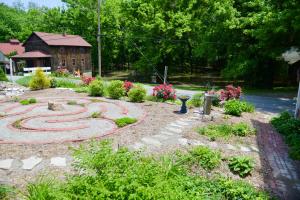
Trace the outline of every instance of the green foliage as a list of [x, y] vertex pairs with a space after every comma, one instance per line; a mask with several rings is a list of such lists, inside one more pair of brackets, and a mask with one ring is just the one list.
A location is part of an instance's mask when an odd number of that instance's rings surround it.
[[6, 76], [6, 75], [2, 69], [2, 67], [0, 67], [0, 81], [8, 81], [7, 77]]
[[138, 121], [136, 120], [138, 119], [133, 118], [125, 117], [117, 119], [116, 118], [115, 123], [116, 123], [118, 127], [122, 127], [126, 126], [130, 124], [132, 124]]
[[57, 85], [57, 80], [55, 78], [51, 78], [50, 81], [50, 88], [56, 88], [58, 84]]
[[210, 170], [211, 170], [219, 166], [221, 162], [221, 155], [219, 151], [211, 150], [210, 148], [203, 146], [198, 146], [194, 148], [190, 151], [191, 158], [190, 156], [190, 162], [192, 162], [194, 164], [200, 165], [203, 169]]
[[27, 105], [37, 103], [37, 100], [35, 98], [31, 98], [29, 99], [24, 99], [19, 101], [19, 103], [23, 105]]
[[224, 106], [225, 112], [225, 114], [227, 114], [235, 116], [241, 116], [242, 112], [254, 112], [255, 108], [253, 105], [247, 102], [238, 100], [230, 100], [226, 102]]
[[91, 114], [91, 118], [100, 118], [102, 114], [101, 112], [94, 112]]
[[180, 164], [185, 161], [179, 159], [174, 155], [167, 155], [160, 158], [151, 157], [147, 157], [138, 152], [131, 152], [124, 148], [120, 148], [114, 151], [109, 141], [105, 140], [100, 143], [94, 142], [87, 146], [74, 149], [74, 166], [77, 172], [83, 172], [82, 174], [77, 173], [67, 176], [65, 181], [48, 182], [42, 181], [35, 183], [29, 185], [27, 189], [28, 195], [28, 199], [117, 199], [143, 199], [147, 200], [154, 199], [181, 199], [185, 200], [196, 199], [232, 199], [236, 200], [241, 199], [249, 200], [256, 199], [266, 200], [270, 198], [263, 192], [258, 191], [252, 186], [241, 181], [237, 181], [226, 178], [205, 178], [202, 176], [194, 175]]
[[77, 105], [77, 101], [73, 100], [70, 100], [66, 103], [69, 105]]
[[137, 85], [135, 86], [129, 90], [128, 95], [129, 100], [132, 102], [141, 102], [145, 100], [147, 91], [146, 90], [143, 86], [139, 85]]
[[199, 107], [203, 105], [204, 99], [204, 93], [197, 93], [196, 95], [195, 93], [192, 97], [187, 103], [188, 106], [197, 107]]
[[38, 103], [37, 102], [37, 100], [35, 98], [31, 98], [28, 100], [30, 104]]
[[120, 99], [121, 97], [125, 96], [125, 90], [123, 86], [123, 82], [118, 80], [113, 80], [115, 81], [111, 81], [108, 86], [107, 89], [108, 94], [111, 98], [116, 99]]
[[21, 78], [17, 80], [16, 79], [16, 84], [17, 82], [20, 86], [21, 85], [25, 87], [29, 87], [29, 83], [32, 78], [32, 76], [25, 76]]
[[104, 85], [102, 80], [97, 79], [93, 81], [89, 84], [88, 89], [89, 87], [89, 95], [92, 96], [103, 96], [104, 92]]
[[244, 178], [245, 177], [250, 174], [254, 167], [254, 163], [253, 159], [249, 157], [240, 156], [238, 157], [233, 157], [229, 159], [229, 161], [228, 165], [231, 171], [234, 173], [238, 174], [239, 176]]
[[202, 135], [208, 136], [211, 140], [215, 140], [217, 138], [224, 138], [226, 139], [232, 136], [238, 136], [242, 137], [247, 136], [254, 134], [255, 134], [255, 129], [252, 129], [248, 124], [241, 122], [242, 123], [230, 124], [223, 124], [215, 125], [213, 124], [206, 127], [202, 127], [197, 129], [197, 132]]
[[45, 89], [50, 87], [50, 80], [44, 73], [42, 69], [37, 69], [34, 75], [33, 77], [32, 75], [32, 78], [29, 83], [29, 86], [31, 90], [38, 90]]
[[74, 90], [75, 92], [80, 93], [89, 93], [89, 87], [85, 86], [80, 86], [76, 88], [74, 88]]
[[56, 83], [56, 87], [65, 88], [75, 88], [79, 86], [73, 81], [65, 79], [57, 79]]
[[274, 117], [271, 121], [272, 125], [275, 127], [278, 132], [284, 136], [285, 140], [289, 147], [289, 155], [292, 159], [299, 160], [300, 160], [300, 120], [294, 118], [287, 112], [282, 112], [278, 117]]
[[14, 191], [12, 187], [6, 185], [0, 184], [0, 199], [2, 200], [6, 200], [11, 199], [9, 198], [13, 196], [12, 195], [13, 191]]

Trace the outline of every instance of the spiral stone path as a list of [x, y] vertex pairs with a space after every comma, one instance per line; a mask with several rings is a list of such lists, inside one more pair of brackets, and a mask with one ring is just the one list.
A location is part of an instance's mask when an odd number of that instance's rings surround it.
[[[0, 107], [0, 143], [19, 143], [24, 144], [28, 143], [32, 144], [41, 143], [57, 143], [69, 141], [78, 141], [93, 138], [99, 138], [111, 134], [118, 129], [114, 121], [119, 118], [126, 117], [135, 118], [139, 120], [143, 119], [145, 115], [144, 111], [137, 105], [127, 102], [103, 99], [87, 98], [38, 98], [37, 103], [26, 105], [22, 105], [18, 102], [1, 102]], [[63, 110], [59, 111], [53, 111], [48, 109], [48, 101], [53, 101], [63, 105]], [[94, 112], [101, 113], [100, 117], [96, 118], [91, 117]]]

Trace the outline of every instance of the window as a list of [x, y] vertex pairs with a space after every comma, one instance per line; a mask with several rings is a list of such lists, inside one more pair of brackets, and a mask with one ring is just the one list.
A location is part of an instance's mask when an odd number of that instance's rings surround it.
[[84, 66], [85, 64], [85, 59], [81, 59], [81, 65]]
[[65, 60], [64, 58], [61, 62], [62, 67], [63, 66], [66, 66]]
[[85, 48], [81, 47], [80, 49], [80, 53], [85, 53]]
[[65, 48], [64, 47], [60, 47], [59, 51], [61, 52], [59, 53], [65, 53]]
[[72, 60], [72, 65], [75, 66], [76, 64], [76, 59], [74, 57]]

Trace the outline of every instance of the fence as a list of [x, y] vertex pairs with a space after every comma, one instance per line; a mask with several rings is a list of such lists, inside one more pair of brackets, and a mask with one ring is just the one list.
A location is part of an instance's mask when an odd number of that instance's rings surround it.
[[30, 76], [34, 74], [37, 69], [41, 69], [43, 70], [45, 74], [51, 74], [51, 67], [33, 67], [29, 68], [24, 68], [23, 70], [24, 76]]

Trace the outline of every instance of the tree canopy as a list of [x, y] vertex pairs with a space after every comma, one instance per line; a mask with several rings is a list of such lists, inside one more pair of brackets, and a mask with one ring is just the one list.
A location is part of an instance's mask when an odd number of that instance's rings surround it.
[[[287, 64], [280, 57], [282, 53], [291, 47], [300, 47], [300, 2], [296, 0], [288, 0], [284, 1], [274, 0], [175, 0], [103, 0], [101, 4], [102, 43], [103, 65], [105, 70], [127, 68], [133, 68], [143, 73], [151, 73], [155, 70], [161, 71], [167, 64], [171, 73], [182, 72], [192, 72], [196, 68], [200, 68], [204, 66], [212, 66], [220, 70], [223, 77], [236, 80], [241, 79], [252, 85], [261, 86], [268, 86], [272, 85], [274, 78], [287, 73]], [[23, 41], [34, 31], [54, 32], [59, 33], [64, 32], [81, 35], [93, 45], [93, 64], [97, 66], [97, 0], [64, 0], [66, 8], [50, 8], [31, 6], [26, 10], [20, 7], [10, 7], [0, 3], [0, 41], [4, 41], [10, 38], [17, 38]]]

